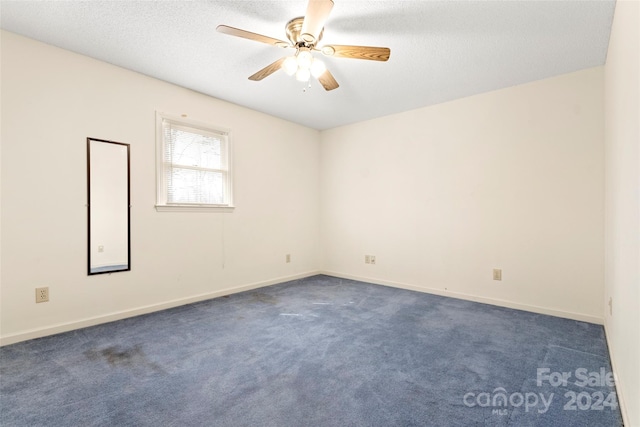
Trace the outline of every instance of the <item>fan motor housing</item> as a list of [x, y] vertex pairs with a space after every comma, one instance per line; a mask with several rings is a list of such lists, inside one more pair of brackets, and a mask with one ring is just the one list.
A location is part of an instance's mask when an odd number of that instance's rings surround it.
[[[286, 25], [286, 33], [287, 37], [293, 45], [299, 46], [301, 44], [306, 47], [311, 46], [306, 41], [302, 39], [301, 34], [302, 27], [304, 22], [304, 17], [298, 17], [290, 20]], [[324, 27], [313, 44], [314, 45], [319, 42], [322, 38], [324, 30]]]

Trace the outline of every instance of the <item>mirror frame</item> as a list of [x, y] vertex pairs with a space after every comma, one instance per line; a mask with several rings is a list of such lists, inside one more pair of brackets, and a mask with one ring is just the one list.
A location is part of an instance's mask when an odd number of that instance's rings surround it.
[[[87, 220], [88, 218], [87, 227], [87, 258], [88, 262], [87, 267], [87, 271], [88, 275], [108, 274], [116, 272], [131, 271], [131, 214], [130, 191], [130, 144], [100, 139], [87, 137]], [[126, 268], [105, 269], [104, 271], [92, 271], [91, 258], [92, 232], [91, 223], [91, 148], [92, 142], [96, 142], [116, 145], [126, 147], [127, 192], [126, 212], [127, 216], [127, 263]]]

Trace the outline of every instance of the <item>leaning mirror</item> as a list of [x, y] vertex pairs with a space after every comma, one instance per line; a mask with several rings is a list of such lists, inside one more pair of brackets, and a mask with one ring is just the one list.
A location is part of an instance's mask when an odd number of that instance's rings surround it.
[[88, 275], [127, 271], [131, 269], [130, 256], [130, 173], [129, 144], [103, 140], [87, 138], [88, 220]]

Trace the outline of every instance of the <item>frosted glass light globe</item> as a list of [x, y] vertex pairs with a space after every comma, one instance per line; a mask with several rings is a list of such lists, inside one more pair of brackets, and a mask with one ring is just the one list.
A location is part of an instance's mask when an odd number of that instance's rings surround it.
[[326, 66], [325, 66], [324, 62], [316, 58], [314, 58], [312, 62], [310, 70], [312, 75], [317, 78], [321, 76], [326, 70]]
[[284, 70], [287, 75], [291, 76], [295, 74], [298, 68], [297, 59], [293, 56], [291, 56], [286, 58], [282, 65], [282, 69]]
[[310, 77], [311, 74], [309, 69], [307, 68], [298, 68], [297, 72], [296, 73], [296, 78], [298, 81], [305, 82], [309, 81]]
[[303, 68], [308, 69], [312, 66], [311, 65], [313, 58], [311, 54], [308, 50], [300, 50], [297, 55], [297, 63], [299, 68]]

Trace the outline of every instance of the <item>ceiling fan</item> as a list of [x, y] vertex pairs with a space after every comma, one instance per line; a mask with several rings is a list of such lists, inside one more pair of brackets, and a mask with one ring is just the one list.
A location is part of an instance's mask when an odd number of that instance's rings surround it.
[[296, 49], [295, 55], [281, 58], [250, 76], [250, 80], [259, 81], [281, 69], [290, 75], [295, 75], [298, 80], [305, 82], [313, 75], [322, 85], [328, 91], [338, 88], [339, 85], [322, 61], [313, 57], [311, 51], [318, 51], [327, 56], [380, 61], [387, 61], [390, 56], [390, 49], [385, 47], [354, 46], [342, 45], [326, 45], [318, 47], [323, 35], [324, 25], [334, 5], [333, 0], [309, 0], [305, 16], [292, 19], [285, 26], [286, 34], [289, 42], [236, 28], [225, 25], [219, 25], [216, 30], [225, 34], [248, 39], [284, 48], [292, 48]]

